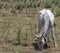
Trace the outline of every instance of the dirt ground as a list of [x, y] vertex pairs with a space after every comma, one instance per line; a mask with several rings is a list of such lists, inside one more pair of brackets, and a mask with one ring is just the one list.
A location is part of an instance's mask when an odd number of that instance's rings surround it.
[[[32, 46], [33, 40], [32, 32], [36, 32], [38, 29], [37, 30], [38, 25], [37, 27], [38, 19], [37, 20], [38, 15], [38, 12], [40, 8], [35, 9], [31, 9], [29, 8], [28, 8], [26, 13], [25, 11], [26, 9], [23, 10], [23, 12], [20, 12], [16, 15], [10, 14], [10, 12], [7, 12], [7, 16], [4, 17], [4, 14], [0, 14], [0, 53], [60, 53], [60, 17], [56, 17], [55, 19], [56, 25], [56, 35], [58, 46], [58, 48], [54, 48], [54, 47], [53, 43], [49, 43], [50, 48], [44, 49], [41, 51], [40, 51], [36, 49]], [[21, 38], [21, 42], [22, 44], [21, 45], [17, 45], [12, 43], [16, 43], [17, 31], [21, 28], [22, 29], [21, 34], [22, 35]], [[27, 40], [27, 42], [28, 46], [24, 46], [23, 47], [23, 43], [25, 43], [24, 39], [26, 34], [26, 31], [28, 35]], [[5, 12], [4, 8], [3, 10], [0, 10], [2, 12], [0, 13]], [[9, 23], [9, 27], [8, 25]], [[8, 39], [8, 43], [7, 41]], [[32, 11], [29, 11], [30, 10]]]
[[[50, 44], [50, 48], [44, 49], [41, 51], [36, 50], [31, 44], [33, 42], [30, 42], [28, 46], [16, 45], [11, 44], [13, 43], [6, 43], [6, 41], [2, 38], [0, 38], [0, 53], [60, 53], [60, 23], [59, 25], [60, 21], [60, 17], [56, 17], [55, 20], [56, 18], [55, 22], [56, 20], [56, 35], [58, 46], [58, 48], [54, 48], [53, 45], [53, 43]], [[12, 37], [13, 37], [13, 36], [12, 35]]]

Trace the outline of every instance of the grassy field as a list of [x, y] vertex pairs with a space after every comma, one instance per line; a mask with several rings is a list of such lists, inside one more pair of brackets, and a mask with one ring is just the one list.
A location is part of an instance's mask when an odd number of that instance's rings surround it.
[[[44, 51], [39, 51], [35, 50], [33, 46], [31, 44], [33, 41], [33, 34], [31, 34], [37, 32], [38, 28], [38, 24], [37, 26], [38, 22], [38, 12], [40, 8], [35, 8], [37, 9], [33, 9], [34, 10], [32, 14], [31, 15], [32, 9], [27, 9], [28, 10], [26, 14], [25, 8], [23, 11], [22, 10], [20, 14], [15, 15], [11, 14], [7, 14], [6, 16], [1, 15], [0, 18], [0, 53], [60, 53], [60, 47], [57, 48], [55, 49], [54, 50], [53, 43], [50, 44], [50, 48], [46, 49], [42, 50]], [[60, 46], [60, 35], [59, 37], [60, 33], [60, 23], [59, 25], [60, 21], [60, 17], [56, 17], [55, 20], [56, 18], [55, 22], [56, 20], [56, 26], [57, 24], [56, 30], [56, 34], [58, 45]], [[17, 38], [19, 30], [20, 31], [22, 32], [20, 34], [19, 32], [20, 36], [20, 42], [21, 44], [20, 45], [16, 43], [18, 43], [18, 42]], [[24, 46], [26, 44], [29, 46]], [[28, 11], [30, 10], [30, 12]], [[37, 12], [34, 12], [35, 11]]]
[[[20, 6], [17, 11], [14, 7], [14, 5], [15, 5], [12, 1], [12, 3], [7, 2], [3, 1], [5, 2], [1, 2], [0, 4], [4, 4], [8, 3], [7, 4], [7, 8], [6, 5], [4, 8], [4, 5], [1, 7], [1, 5], [0, 6], [0, 53], [60, 53], [60, 15], [59, 17], [60, 14], [56, 14], [59, 16], [57, 17], [55, 17], [56, 27], [56, 34], [57, 42], [59, 47], [58, 48], [54, 48], [53, 45], [52, 41], [50, 44], [49, 42], [50, 48], [46, 49], [43, 49], [43, 51], [39, 51], [34, 48], [31, 44], [34, 42], [33, 37], [34, 39], [33, 34], [34, 32], [35, 34], [38, 30], [38, 12], [43, 8], [41, 7], [37, 7], [34, 5], [32, 9], [31, 7], [33, 6], [29, 7], [28, 5], [28, 8], [23, 8], [21, 11]], [[54, 10], [53, 10], [54, 12], [54, 14], [57, 8], [56, 6]], [[9, 6], [9, 4], [13, 6], [13, 7]], [[60, 12], [59, 10], [56, 11]], [[19, 3], [18, 7], [20, 5]], [[18, 2], [14, 2], [16, 3]], [[49, 9], [51, 9], [50, 7]]]

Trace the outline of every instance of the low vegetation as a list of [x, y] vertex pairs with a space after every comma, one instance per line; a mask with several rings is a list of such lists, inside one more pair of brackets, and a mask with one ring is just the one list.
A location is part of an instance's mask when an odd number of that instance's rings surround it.
[[18, 29], [17, 32], [17, 39], [19, 46], [21, 43], [21, 29]]
[[59, 16], [60, 16], [60, 8], [57, 8], [55, 12], [56, 12], [56, 17]]

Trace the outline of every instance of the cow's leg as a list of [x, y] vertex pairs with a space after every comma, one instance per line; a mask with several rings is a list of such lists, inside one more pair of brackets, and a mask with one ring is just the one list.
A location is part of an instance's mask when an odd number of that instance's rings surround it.
[[55, 30], [53, 26], [52, 28], [52, 35], [54, 43], [54, 46], [57, 47], [58, 46], [56, 40], [55, 34]]
[[48, 42], [51, 42], [51, 39], [49, 33], [51, 31], [47, 31], [47, 34], [44, 36], [47, 37]]
[[51, 35], [49, 33], [53, 34], [52, 33], [52, 29], [50, 27], [49, 32], [47, 35], [48, 35], [48, 42], [49, 42], [53, 41], [51, 39]]
[[48, 36], [48, 42], [51, 42], [51, 39], [49, 33]]

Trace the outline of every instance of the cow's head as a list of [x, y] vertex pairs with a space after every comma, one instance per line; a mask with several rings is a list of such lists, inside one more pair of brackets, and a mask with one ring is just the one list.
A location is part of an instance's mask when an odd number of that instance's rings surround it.
[[41, 34], [38, 35], [36, 35], [36, 37], [35, 41], [37, 42], [38, 46], [39, 49], [42, 50], [44, 46], [45, 43], [46, 45], [47, 40], [48, 39]]

